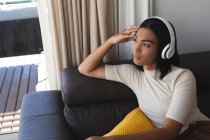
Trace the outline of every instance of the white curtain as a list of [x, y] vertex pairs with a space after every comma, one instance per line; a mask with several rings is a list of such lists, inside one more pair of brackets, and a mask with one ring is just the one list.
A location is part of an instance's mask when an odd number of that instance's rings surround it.
[[[61, 73], [62, 69], [76, 65], [80, 64], [81, 61], [91, 52], [106, 40], [110, 36], [117, 32], [117, 4], [117, 0], [37, 0], [38, 6], [38, 11], [41, 29], [42, 34], [43, 44], [45, 52], [47, 64], [50, 89], [60, 89]], [[116, 59], [118, 55], [117, 47], [112, 49], [110, 53], [112, 55], [107, 55], [106, 60]]]
[[[80, 64], [81, 61], [90, 53], [101, 44], [110, 36], [123, 29], [134, 24], [140, 24], [146, 17], [150, 16], [152, 11], [151, 6], [152, 0], [37, 0], [38, 4], [38, 12], [40, 21], [43, 43], [44, 48], [47, 61], [48, 75], [48, 79], [50, 83], [50, 89], [60, 89], [60, 82], [61, 72], [63, 68], [69, 67]], [[118, 47], [114, 47], [110, 52], [105, 58], [104, 60], [107, 61], [119, 59], [129, 59], [133, 56], [131, 54], [130, 43], [122, 44]]]
[[[132, 25], [139, 25], [143, 20], [152, 15], [152, 0], [119, 0], [118, 17], [119, 24], [118, 25], [119, 31], [120, 31]], [[131, 48], [130, 46], [132, 45], [131, 42], [127, 42], [129, 43], [121, 44], [119, 46], [119, 58], [120, 60], [127, 59], [132, 59]]]

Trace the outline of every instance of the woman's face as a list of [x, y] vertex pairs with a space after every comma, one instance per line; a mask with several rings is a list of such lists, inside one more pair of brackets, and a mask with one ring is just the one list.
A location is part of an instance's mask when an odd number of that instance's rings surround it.
[[140, 28], [137, 33], [136, 36], [136, 38], [133, 45], [132, 44], [133, 59], [134, 63], [139, 66], [143, 66], [145, 68], [143, 69], [152, 70], [156, 69], [156, 61], [158, 49], [158, 39], [156, 35], [155, 35], [153, 31], [147, 28]]

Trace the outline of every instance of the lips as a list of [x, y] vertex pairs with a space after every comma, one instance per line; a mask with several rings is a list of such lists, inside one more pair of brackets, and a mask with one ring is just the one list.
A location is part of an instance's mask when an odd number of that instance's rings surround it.
[[135, 59], [140, 60], [142, 58], [139, 56], [134, 56]]

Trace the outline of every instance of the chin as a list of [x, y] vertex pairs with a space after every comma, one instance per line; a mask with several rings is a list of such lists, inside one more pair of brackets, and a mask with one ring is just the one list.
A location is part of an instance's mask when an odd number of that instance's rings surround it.
[[133, 59], [133, 63], [138, 66], [143, 66], [143, 64], [139, 61]]

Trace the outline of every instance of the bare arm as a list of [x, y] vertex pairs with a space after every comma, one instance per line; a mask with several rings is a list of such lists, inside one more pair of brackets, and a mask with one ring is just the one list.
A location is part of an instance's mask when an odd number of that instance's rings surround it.
[[111, 37], [103, 44], [95, 50], [80, 64], [78, 68], [79, 72], [87, 76], [92, 77], [98, 78], [105, 79], [105, 69], [103, 64], [102, 63], [103, 58], [108, 52], [112, 47], [114, 45], [119, 43], [123, 43], [134, 39], [134, 37], [129, 33], [136, 31], [138, 28], [138, 26], [132, 26], [127, 29]]
[[162, 128], [157, 128], [149, 131], [141, 132], [136, 134], [128, 135], [114, 136], [104, 137], [100, 137], [94, 136], [87, 139], [88, 140], [175, 140], [179, 133], [183, 125], [171, 119], [167, 118], [165, 120]]
[[95, 50], [80, 64], [78, 68], [80, 73], [81, 73], [87, 76], [92, 77], [104, 79], [105, 77], [104, 65], [102, 65], [102, 62], [103, 58], [112, 47], [113, 43], [109, 40], [107, 40], [107, 41]]

